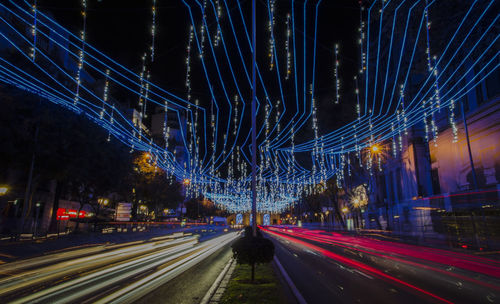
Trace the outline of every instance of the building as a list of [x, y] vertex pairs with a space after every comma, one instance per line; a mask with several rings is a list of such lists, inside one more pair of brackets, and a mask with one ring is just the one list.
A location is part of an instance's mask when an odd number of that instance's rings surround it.
[[[379, 144], [384, 147], [382, 171], [375, 170], [370, 178], [376, 190], [371, 193], [369, 203], [363, 215], [364, 228], [383, 229], [423, 239], [434, 239], [462, 246], [482, 248], [497, 246], [500, 242], [498, 218], [500, 206], [500, 73], [498, 66], [486, 71], [481, 68], [488, 64], [479, 51], [489, 55], [487, 45], [490, 41], [487, 36], [476, 45], [472, 42], [482, 34], [481, 29], [485, 29], [490, 16], [486, 15], [485, 20], [461, 47], [456, 50], [457, 58], [467, 58], [458, 62], [452, 61], [449, 69], [443, 68], [442, 84], [446, 93], [450, 87], [467, 94], [457, 94], [453, 106], [444, 107], [434, 113], [435, 131], [429, 130], [432, 126], [426, 126], [423, 121], [407, 129], [407, 134], [402, 135], [401, 147], [394, 156], [393, 140], [385, 140]], [[432, 12], [441, 11], [453, 12], [462, 9], [445, 2], [438, 2], [429, 13], [433, 21], [430, 30], [430, 49], [439, 55], [445, 48], [449, 40], [438, 37], [450, 37], [448, 24], [454, 24], [462, 13], [437, 16]], [[405, 97], [416, 97], [428, 72], [428, 64], [426, 35], [422, 35], [418, 41], [415, 62], [405, 89]], [[381, 54], [387, 54], [389, 44], [382, 44]], [[373, 64], [377, 58], [369, 56], [367, 60]], [[414, 27], [409, 33], [409, 37], [416, 32]], [[383, 27], [386, 34], [390, 28]], [[431, 59], [431, 66], [436, 62]]]

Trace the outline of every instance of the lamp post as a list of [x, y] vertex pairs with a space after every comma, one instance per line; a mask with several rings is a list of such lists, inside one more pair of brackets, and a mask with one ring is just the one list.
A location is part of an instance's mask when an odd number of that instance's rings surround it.
[[347, 214], [349, 211], [349, 210], [345, 205], [341, 210], [344, 216], [344, 221], [346, 228], [347, 226]]
[[478, 188], [477, 178], [472, 154], [471, 149], [469, 134], [468, 130], [468, 126], [464, 109], [464, 104], [462, 98], [461, 105], [462, 118], [463, 120], [464, 128], [466, 136], [467, 145], [469, 158], [471, 169], [472, 176], [474, 189], [477, 190]]
[[7, 186], [0, 186], [0, 196], [6, 195], [9, 190], [9, 187]]
[[252, 180], [251, 184], [252, 196], [252, 226], [253, 236], [256, 237], [257, 235], [257, 227], [256, 204], [257, 200], [256, 185], [256, 122], [256, 57], [256, 0], [252, 0], [252, 92], [251, 115], [252, 131], [251, 135], [252, 145]]
[[36, 237], [37, 233], [37, 229], [39, 216], [41, 204], [42, 203], [38, 202], [36, 204], [36, 212], [34, 224], [34, 231], [33, 236]]

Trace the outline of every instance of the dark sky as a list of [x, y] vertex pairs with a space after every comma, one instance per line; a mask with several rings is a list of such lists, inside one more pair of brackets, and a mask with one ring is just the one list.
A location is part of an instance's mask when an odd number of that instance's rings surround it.
[[[358, 68], [359, 49], [357, 45], [359, 20], [359, 3], [355, 0], [323, 0], [320, 6], [317, 43], [317, 53], [316, 94], [318, 102], [321, 133], [325, 133], [339, 126], [342, 119], [331, 119], [343, 116], [352, 117], [354, 110], [354, 98], [353, 77]], [[151, 24], [151, 0], [87, 0], [88, 6], [87, 33], [87, 41], [114, 59], [135, 71], [139, 72], [141, 64], [140, 56], [148, 50], [151, 40], [150, 30]], [[151, 67], [152, 81], [166, 89], [183, 97], [186, 97], [185, 78], [185, 61], [190, 21], [187, 6], [180, 0], [157, 0], [157, 30], [155, 63]], [[38, 0], [39, 10], [50, 11], [61, 24], [74, 32], [80, 31], [82, 27], [81, 8], [81, 0]], [[268, 33], [267, 30], [268, 16], [266, 11], [267, 1], [259, 0], [258, 5], [258, 48], [264, 49], [259, 55], [259, 62], [266, 62]], [[334, 106], [332, 102], [335, 90], [333, 72], [333, 49], [336, 42], [340, 44], [340, 68], [342, 100], [340, 106]], [[199, 97], [202, 103], [207, 104], [210, 100], [201, 67], [193, 63], [193, 95]], [[277, 0], [276, 29], [276, 40], [282, 39], [286, 15], [290, 10], [291, 1]], [[308, 1], [307, 41], [312, 42], [314, 8], [317, 1]], [[240, 1], [248, 26], [250, 26], [250, 14], [251, 0]], [[303, 1], [296, 1], [296, 14], [302, 14]], [[228, 8], [236, 15], [236, 2], [228, 0]], [[296, 25], [297, 37], [302, 36], [302, 25]], [[239, 36], [244, 34], [240, 26], [236, 25]], [[288, 90], [285, 95], [294, 95], [294, 90]], [[195, 0], [186, 1], [193, 4]], [[223, 31], [224, 36], [230, 34]], [[231, 50], [236, 55], [236, 50]]]

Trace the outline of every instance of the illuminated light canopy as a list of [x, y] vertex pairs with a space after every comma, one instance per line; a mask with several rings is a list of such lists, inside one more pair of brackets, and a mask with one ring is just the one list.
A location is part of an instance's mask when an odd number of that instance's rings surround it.
[[[266, 60], [257, 64], [259, 126], [257, 130], [259, 210], [279, 212], [294, 204], [302, 195], [315, 193], [326, 180], [335, 178], [340, 187], [354, 162], [369, 170], [380, 166], [382, 147], [387, 147], [396, 158], [406, 146], [408, 129], [421, 125], [426, 139], [437, 144], [440, 119], [448, 123], [453, 133], [453, 142], [458, 138], [456, 104], [498, 68], [498, 52], [493, 51], [500, 35], [495, 31], [499, 24], [493, 1], [470, 1], [457, 16], [458, 23], [438, 40], [435, 26], [430, 31], [430, 16], [437, 21], [443, 12], [434, 8], [444, 1], [375, 1], [360, 10], [359, 42], [359, 74], [354, 78], [355, 91], [340, 97], [338, 57], [335, 61], [335, 87], [328, 99], [352, 105], [356, 115], [352, 121], [335, 130], [320, 130], [318, 115], [322, 109], [318, 86], [318, 65], [325, 64], [331, 79], [331, 58], [321, 63], [317, 52], [318, 12], [325, 1], [299, 2], [292, 6], [282, 2], [268, 0], [261, 7], [267, 17], [259, 30], [266, 33], [270, 43], [257, 50]], [[71, 111], [82, 114], [108, 132], [108, 140], [116, 139], [134, 151], [149, 152], [153, 162], [173, 180], [190, 180], [185, 192], [191, 197], [204, 196], [222, 208], [236, 212], [250, 210], [250, 154], [248, 96], [251, 86], [250, 73], [247, 57], [251, 50], [249, 38], [250, 29], [239, 1], [183, 1], [188, 14], [186, 61], [186, 91], [182, 96], [155, 83], [145, 54], [142, 67], [132, 70], [113, 60], [86, 42], [87, 1], [82, 0], [83, 31], [75, 35], [59, 25], [38, 8], [35, 2], [9, 0], [0, 3], [0, 39], [18, 57], [0, 56], [0, 81], [38, 95]], [[145, 124], [154, 107], [164, 109], [163, 128], [159, 140], [148, 134]], [[133, 96], [137, 114], [132, 118], [113, 95], [118, 93]], [[156, 1], [152, 1], [151, 62], [154, 57], [155, 33], [157, 29]], [[202, 79], [206, 101], [194, 95], [192, 79]], [[58, 60], [61, 53], [66, 55], [76, 68], [70, 69]], [[50, 52], [36, 43], [42, 39], [49, 42], [56, 51]], [[92, 86], [84, 77], [100, 80], [105, 86]], [[296, 136], [311, 126], [310, 139]], [[413, 75], [418, 75], [418, 84], [414, 83]]]

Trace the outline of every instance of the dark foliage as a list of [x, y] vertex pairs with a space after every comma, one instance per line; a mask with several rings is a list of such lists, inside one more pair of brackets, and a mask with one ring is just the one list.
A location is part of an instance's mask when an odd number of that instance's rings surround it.
[[272, 261], [274, 256], [274, 245], [271, 240], [264, 238], [259, 229], [257, 232], [257, 237], [253, 237], [252, 232], [252, 227], [246, 227], [244, 236], [236, 241], [232, 246], [233, 256], [236, 260], [238, 264], [247, 264], [252, 266], [252, 275], [251, 280], [254, 281], [254, 270], [256, 264], [268, 263]]

